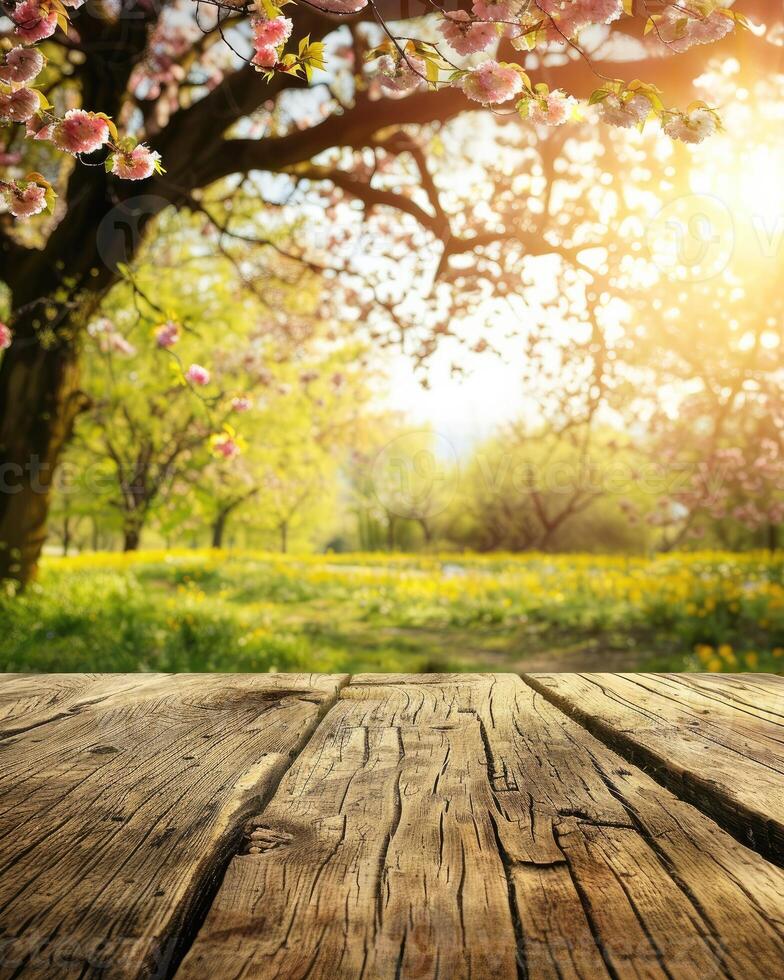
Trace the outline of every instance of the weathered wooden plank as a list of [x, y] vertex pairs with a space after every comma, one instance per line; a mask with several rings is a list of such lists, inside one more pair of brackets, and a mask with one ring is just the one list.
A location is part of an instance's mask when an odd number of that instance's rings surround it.
[[768, 697], [754, 705], [754, 692], [742, 691], [734, 681], [723, 690], [721, 681], [703, 681], [701, 687], [676, 675], [631, 674], [538, 674], [527, 677], [531, 684], [609, 744], [640, 765], [653, 768], [659, 780], [690, 801], [756, 849], [780, 862], [784, 861], [784, 719], [780, 714], [784, 699], [778, 682], [757, 674], [753, 681], [757, 693], [767, 689]]
[[206, 901], [226, 860], [235, 849], [243, 821], [267, 798], [345, 679], [321, 675], [161, 675], [135, 689], [120, 686], [115, 693], [0, 742], [0, 977], [163, 977], [178, 954], [202, 902]]
[[179, 977], [308, 978], [363, 977], [516, 977], [516, 945], [506, 877], [494, 836], [492, 796], [481, 729], [476, 716], [461, 714], [465, 699], [458, 684], [427, 684], [419, 679], [407, 686], [371, 684], [347, 688], [286, 776], [274, 798], [255, 823], [247, 854], [233, 859], [197, 941], [179, 971]]
[[514, 676], [499, 675], [460, 685], [454, 677], [440, 684], [402, 677], [397, 684], [364, 683], [347, 686], [262, 813], [251, 822], [245, 854], [234, 859], [179, 975], [187, 980], [209, 976], [288, 980], [299, 978], [509, 978], [640, 978], [769, 977], [784, 957], [784, 873], [719, 829], [715, 823], [622, 759]]
[[784, 677], [770, 674], [748, 674], [682, 673], [676, 674], [657, 675], [673, 683], [695, 689], [714, 698], [719, 706], [726, 702], [742, 711], [750, 712], [754, 715], [779, 724], [784, 724]]
[[162, 675], [150, 674], [52, 674], [48, 675], [18, 674], [14, 675], [4, 675], [5, 683], [0, 685], [0, 737], [28, 730], [80, 710], [85, 705], [97, 703], [107, 697], [124, 691], [131, 692], [154, 681]]
[[[734, 840], [707, 817], [654, 782], [533, 691], [504, 681], [495, 688], [481, 713], [486, 720], [495, 783], [505, 820], [499, 822], [499, 838], [507, 853], [526, 945], [530, 976], [593, 976], [695, 978], [717, 975], [745, 978], [769, 976], [784, 955], [784, 872]], [[592, 952], [588, 934], [602, 954], [606, 973], [585, 958]]]

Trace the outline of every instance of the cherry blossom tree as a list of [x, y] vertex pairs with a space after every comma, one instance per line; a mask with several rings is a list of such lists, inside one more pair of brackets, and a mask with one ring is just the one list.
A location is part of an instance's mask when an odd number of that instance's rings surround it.
[[649, 383], [640, 389], [637, 410], [644, 421], [649, 459], [661, 476], [660, 500], [650, 517], [661, 530], [663, 546], [671, 547], [715, 533], [727, 544], [735, 544], [741, 531], [772, 548], [778, 547], [778, 528], [784, 521], [784, 360], [781, 331], [782, 304], [774, 281], [741, 284], [730, 277], [729, 281], [692, 284], [656, 304], [661, 314], [637, 330], [638, 377], [646, 377]]
[[[659, 216], [648, 226], [646, 248], [632, 249], [644, 226], [645, 212], [623, 207], [625, 229], [618, 232], [623, 261], [600, 279], [613, 296], [608, 304], [595, 304], [582, 328], [533, 332], [526, 359], [527, 385], [539, 384], [540, 403], [552, 428], [565, 432], [575, 420], [610, 420], [633, 440], [641, 456], [637, 481], [648, 503], [628, 507], [629, 514], [645, 515], [656, 529], [658, 546], [666, 549], [706, 540], [730, 546], [755, 543], [777, 548], [784, 514], [784, 365], [783, 308], [778, 284], [784, 223], [784, 196], [777, 193], [779, 160], [784, 160], [784, 146], [777, 121], [784, 89], [778, 76], [756, 82], [753, 106], [735, 107], [726, 114], [730, 131], [684, 161], [641, 139], [638, 147], [619, 147], [628, 170], [643, 162], [647, 181], [643, 196], [650, 214]], [[701, 83], [719, 94], [734, 69]], [[624, 190], [639, 197], [640, 185], [630, 182]]]
[[[79, 349], [107, 291], [125, 275], [150, 223], [167, 208], [202, 215], [218, 237], [259, 237], [247, 220], [236, 223], [233, 197], [250, 185], [258, 207], [275, 210], [285, 195], [273, 175], [319, 199], [351, 200], [368, 212], [400, 213], [427, 237], [426, 259], [436, 253], [435, 282], [457, 284], [473, 259], [489, 256], [486, 269], [498, 261], [492, 249], [502, 238], [542, 254], [560, 247], [483, 216], [484, 228], [461, 220], [461, 214], [444, 207], [442, 190], [434, 183], [418, 127], [437, 127], [472, 108], [489, 107], [498, 118], [529, 133], [565, 123], [590, 101], [608, 125], [625, 127], [656, 119], [670, 137], [689, 143], [705, 139], [721, 126], [715, 106], [692, 100], [691, 82], [705, 66], [707, 50], [739, 57], [749, 72], [766, 72], [776, 64], [777, 50], [758, 40], [741, 15], [769, 14], [764, 3], [728, 5], [698, 0], [673, 5], [635, 0], [520, 0], [447, 11], [428, 3], [404, 11], [376, 0], [326, 0], [278, 8], [272, 3], [100, 0], [80, 11], [79, 0], [3, 0], [3, 49], [0, 67], [0, 181], [7, 214], [0, 229], [0, 244], [7, 295], [0, 334], [0, 446], [4, 491], [0, 496], [0, 577], [24, 582], [33, 574], [45, 535], [49, 490], [60, 454], [87, 402], [79, 383]], [[416, 192], [377, 179], [377, 168], [410, 160], [418, 185]], [[387, 329], [401, 327], [388, 295], [374, 288], [357, 293], [357, 306], [385, 310]], [[324, 244], [327, 261], [339, 250], [332, 239]], [[425, 355], [435, 341], [424, 336], [418, 348]], [[297, 254], [310, 267], [332, 265]], [[443, 303], [435, 328], [449, 319]]]

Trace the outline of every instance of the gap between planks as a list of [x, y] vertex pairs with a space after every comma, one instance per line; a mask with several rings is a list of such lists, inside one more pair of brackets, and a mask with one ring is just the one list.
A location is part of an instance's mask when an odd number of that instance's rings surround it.
[[348, 675], [157, 675], [56, 675], [16, 678], [3, 686], [0, 698], [0, 772], [0, 834], [3, 840], [0, 885], [0, 977], [62, 977], [161, 978], [172, 975], [196, 933], [229, 864], [238, 851], [246, 818], [264, 807], [346, 682]]
[[[231, 843], [222, 857], [216, 858], [213, 874], [198, 895], [190, 914], [186, 916], [183, 929], [179, 932], [168, 966], [161, 980], [173, 980], [184, 958], [188, 953], [199, 932], [222, 885], [227, 869], [239, 852], [248, 818], [235, 820], [230, 832]], [[326, 716], [341, 696], [341, 692], [350, 682], [350, 675], [332, 675], [335, 679], [334, 695], [330, 698], [325, 698], [296, 749], [289, 754], [289, 759], [274, 776], [268, 777], [263, 794], [260, 798], [259, 813], [263, 812], [274, 797], [280, 784], [301, 753], [305, 750]]]
[[[757, 675], [754, 679], [760, 686], [766, 678], [768, 699], [781, 706], [777, 712], [765, 706], [761, 690], [747, 712], [731, 686], [739, 679], [731, 674], [722, 685], [714, 680], [717, 675], [595, 674], [571, 674], [543, 673], [520, 675], [526, 684], [617, 754], [639, 768], [680, 799], [697, 808], [736, 840], [779, 866], [784, 868], [784, 764], [782, 710], [784, 706], [784, 682], [774, 675]], [[679, 683], [678, 692], [663, 687], [674, 679]]]

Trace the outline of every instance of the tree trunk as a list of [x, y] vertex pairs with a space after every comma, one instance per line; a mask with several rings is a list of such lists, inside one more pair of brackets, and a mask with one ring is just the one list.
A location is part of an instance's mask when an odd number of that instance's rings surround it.
[[123, 546], [123, 552], [129, 552], [139, 550], [141, 532], [141, 528], [137, 526], [125, 527], [124, 533]]
[[288, 521], [283, 521], [280, 525], [280, 551], [285, 554], [287, 551]]
[[223, 541], [226, 524], [230, 511], [226, 509], [219, 512], [214, 521], [212, 527], [212, 548], [219, 549], [223, 547]]
[[395, 546], [395, 531], [396, 521], [394, 516], [387, 514], [387, 551], [393, 551]]
[[[69, 181], [66, 198], [68, 217], [57, 225], [43, 251], [33, 249], [13, 250], [0, 242], [4, 278], [11, 290], [13, 342], [0, 361], [0, 581], [12, 580], [24, 586], [34, 575], [45, 538], [51, 488], [55, 469], [79, 413], [89, 407], [89, 399], [79, 388], [78, 365], [79, 339], [86, 322], [95, 312], [105, 294], [119, 278], [119, 264], [131, 262], [146, 224], [167, 203], [162, 197], [131, 191], [127, 208], [109, 189], [108, 180], [96, 167], [76, 167]], [[116, 76], [131, 67], [108, 62], [89, 98], [111, 114], [119, 109], [126, 82], [118, 86]], [[142, 45], [146, 45], [147, 20], [128, 21], [125, 29]], [[104, 220], [112, 213], [115, 219], [107, 224]]]
[[63, 520], [62, 549], [62, 557], [68, 557], [71, 540], [70, 517], [66, 516]]
[[767, 547], [770, 552], [775, 552], [778, 548], [778, 525], [772, 522], [767, 525], [766, 540], [767, 538]]
[[90, 400], [79, 390], [77, 354], [73, 343], [60, 338], [48, 349], [39, 342], [32, 316], [18, 318], [14, 325], [15, 340], [0, 362], [0, 580], [12, 580], [24, 586], [35, 573], [45, 538], [53, 474], [61, 452], [71, 434], [76, 416], [88, 407]]

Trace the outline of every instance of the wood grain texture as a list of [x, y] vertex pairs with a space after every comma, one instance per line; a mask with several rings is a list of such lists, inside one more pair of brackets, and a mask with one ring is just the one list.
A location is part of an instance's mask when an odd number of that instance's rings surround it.
[[510, 675], [434, 678], [395, 676], [393, 684], [365, 674], [345, 689], [262, 813], [249, 823], [245, 853], [232, 861], [208, 915], [177, 975], [192, 980], [206, 976], [287, 980], [298, 978], [596, 978], [768, 978], [784, 960], [784, 872], [726, 834], [710, 819], [624, 760], [516, 677]]
[[263, 804], [345, 679], [321, 675], [160, 675], [130, 683], [121, 678], [43, 681], [41, 702], [35, 703], [33, 677], [19, 686], [20, 698], [29, 698], [35, 726], [0, 741], [0, 977], [58, 977], [147, 978], [166, 976], [229, 856], [234, 853], [244, 819]]
[[707, 813], [749, 845], [779, 862], [784, 862], [784, 687], [774, 675], [755, 675], [747, 681], [738, 675], [725, 681], [705, 675], [605, 674], [528, 674], [527, 679], [541, 693], [635, 763], [653, 769], [658, 780]]
[[746, 674], [683, 673], [679, 674], [655, 675], [694, 689], [717, 699], [719, 705], [728, 704], [742, 711], [747, 711], [758, 717], [780, 724], [784, 723], [784, 676], [768, 674]]
[[150, 674], [58, 674], [41, 675], [29, 674], [5, 675], [4, 683], [0, 683], [0, 737], [16, 734], [79, 711], [85, 706], [98, 703], [108, 697], [124, 691], [131, 692], [156, 681], [162, 675]]

